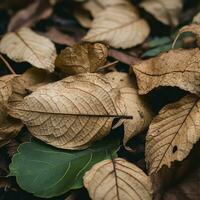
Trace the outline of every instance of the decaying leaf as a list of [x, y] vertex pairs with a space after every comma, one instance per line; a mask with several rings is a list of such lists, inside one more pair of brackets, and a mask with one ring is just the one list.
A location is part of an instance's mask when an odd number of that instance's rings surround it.
[[8, 143], [10, 139], [16, 136], [21, 129], [23, 125], [22, 124], [20, 121], [12, 118], [7, 115], [7, 106], [9, 98], [11, 97], [14, 92], [13, 83], [13, 79], [17, 78], [16, 77], [16, 75], [8, 75], [0, 78], [0, 147]]
[[111, 83], [115, 83], [117, 87], [120, 91], [121, 102], [124, 104], [126, 111], [126, 115], [131, 116], [133, 116], [133, 119], [128, 119], [124, 121], [124, 140], [123, 142], [125, 146], [129, 139], [133, 138], [132, 137], [146, 129], [149, 125], [152, 119], [152, 113], [150, 109], [145, 102], [143, 98], [138, 95], [136, 83], [135, 83], [133, 78], [131, 77], [126, 73], [115, 72], [111, 72], [106, 75], [106, 76]]
[[146, 60], [137, 65], [133, 65], [133, 69], [136, 75], [140, 94], [145, 94], [157, 87], [162, 86], [176, 86], [182, 89], [198, 95], [200, 95], [200, 86], [199, 88], [200, 80], [199, 74], [200, 72], [200, 52], [198, 47], [193, 49], [182, 49], [172, 50], [166, 53], [161, 54], [157, 57]]
[[97, 15], [92, 23], [92, 27], [87, 34], [83, 39], [85, 41], [94, 42], [98, 42], [102, 41], [107, 42], [111, 46], [117, 48], [127, 48], [135, 46], [142, 43], [146, 38], [149, 35], [150, 29], [146, 21], [139, 16], [137, 8], [133, 6], [124, 4], [120, 5], [122, 4], [108, 7], [101, 12]]
[[175, 103], [170, 104], [166, 106], [160, 111], [158, 116], [154, 118], [149, 128], [146, 140], [146, 160], [149, 167], [149, 173], [151, 174], [159, 171], [164, 164], [170, 167], [172, 162], [176, 160], [181, 161], [187, 156], [195, 143], [199, 140], [200, 136], [200, 102], [198, 97], [192, 95], [188, 95], [183, 98], [179, 101]]
[[77, 149], [86, 148], [92, 141], [97, 140], [108, 134], [111, 128], [113, 119], [116, 118], [125, 118], [123, 109], [119, 102], [119, 92], [113, 89], [111, 85], [103, 75], [92, 73], [87, 73], [69, 77], [55, 83], [41, 87], [30, 95], [24, 98], [23, 102], [12, 107], [9, 112], [12, 116], [21, 119], [33, 135], [47, 143], [54, 146], [65, 149]]
[[8, 26], [8, 31], [14, 31], [24, 26], [29, 27], [31, 26], [39, 20], [47, 18], [52, 14], [53, 10], [49, 2], [49, 0], [37, 0], [35, 1], [27, 7], [21, 10], [14, 15], [11, 20]]
[[117, 158], [113, 160], [108, 160], [102, 161], [96, 164], [85, 174], [84, 179], [84, 185], [87, 189], [92, 200], [108, 200], [112, 199], [125, 200], [152, 200], [151, 193], [151, 184], [150, 179], [143, 171], [133, 164], [128, 162], [125, 159]]
[[174, 41], [174, 45], [175, 44], [177, 40], [182, 33], [189, 32], [193, 32], [191, 33], [195, 34], [198, 47], [200, 47], [200, 24], [189, 24], [191, 25], [187, 25], [181, 28], [178, 33]]
[[140, 6], [150, 13], [158, 20], [167, 25], [169, 25], [176, 26], [178, 23], [179, 16], [183, 6], [183, 4], [182, 0], [143, 0], [140, 4]]
[[26, 143], [20, 145], [17, 152], [12, 159], [12, 162], [9, 167], [11, 176], [16, 176], [17, 183], [20, 187], [36, 196], [44, 198], [49, 198], [61, 195], [73, 189], [77, 189], [83, 187], [83, 177], [86, 171], [88, 171], [94, 164], [99, 162], [105, 159], [109, 159], [110, 156], [117, 157], [116, 153], [119, 147], [119, 138], [106, 138], [105, 140], [97, 142], [89, 148], [85, 150], [81, 151], [69, 151], [58, 149], [34, 140], [30, 142]]
[[89, 72], [95, 72], [97, 68], [102, 66], [105, 64], [108, 53], [107, 48], [104, 44], [98, 43], [90, 44], [92, 43], [84, 43], [82, 44], [77, 44], [71, 47], [68, 47], [61, 51], [61, 52], [57, 57], [55, 63], [56, 67], [57, 67], [65, 71], [66, 73], [71, 74], [75, 74]]
[[56, 50], [54, 45], [49, 39], [39, 35], [34, 32], [31, 29], [27, 28], [22, 28], [17, 31], [8, 33], [4, 36], [0, 42], [0, 52], [6, 54], [8, 57], [17, 62], [28, 62], [34, 66], [38, 68], [44, 69], [50, 72], [54, 72], [54, 61], [56, 57]]

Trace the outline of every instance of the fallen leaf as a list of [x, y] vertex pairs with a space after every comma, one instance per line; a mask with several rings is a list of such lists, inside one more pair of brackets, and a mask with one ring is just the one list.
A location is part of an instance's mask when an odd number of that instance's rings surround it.
[[7, 106], [9, 98], [11, 97], [14, 92], [13, 83], [13, 79], [16, 78], [16, 75], [8, 75], [6, 76], [0, 77], [0, 147], [5, 145], [6, 144], [13, 138], [17, 135], [23, 126], [21, 122], [8, 116], [7, 111]]
[[172, 162], [176, 160], [181, 161], [188, 156], [194, 144], [199, 140], [200, 136], [200, 126], [199, 122], [200, 114], [200, 103], [199, 98], [193, 95], [189, 95], [184, 97], [179, 101], [165, 106], [153, 120], [149, 128], [146, 140], [146, 161], [149, 167], [149, 173], [152, 174], [157, 172], [161, 169], [163, 165], [170, 167]]
[[90, 16], [89, 12], [85, 11], [87, 10], [82, 9], [78, 9], [74, 11], [74, 16], [80, 24], [82, 26], [85, 28], [90, 28], [92, 23], [92, 20]]
[[48, 18], [51, 14], [52, 14], [53, 10], [50, 4], [49, 5], [49, 0], [35, 0], [34, 2], [27, 7], [19, 11], [12, 17], [8, 26], [8, 31], [15, 31], [20, 28], [23, 27], [30, 27], [35, 23], [40, 20]]
[[200, 79], [198, 75], [200, 71], [199, 70], [199, 66], [200, 52], [198, 48], [193, 49], [182, 49], [172, 50], [166, 53], [161, 54], [157, 57], [153, 58], [143, 61], [139, 64], [132, 67], [136, 75], [139, 89], [139, 94], [145, 94], [157, 87], [162, 86], [176, 86], [182, 89], [198, 95], [200, 95], [200, 90], [199, 83]]
[[92, 73], [86, 73], [75, 76], [71, 76], [60, 81], [40, 87], [30, 95], [25, 97], [23, 102], [20, 103], [11, 107], [9, 113], [13, 117], [21, 119], [23, 122], [34, 136], [49, 144], [59, 148], [68, 149], [83, 149], [90, 145], [92, 142], [101, 138], [108, 134], [111, 128], [113, 119], [116, 118], [128, 118], [123, 115], [123, 108], [119, 102], [119, 92], [113, 89], [111, 85], [103, 75]]
[[182, 33], [189, 32], [193, 32], [191, 33], [195, 34], [198, 47], [200, 47], [200, 24], [189, 24], [191, 25], [187, 25], [183, 27], [180, 29], [179, 30], [179, 31], [174, 41], [173, 46], [174, 46], [179, 37]]
[[0, 42], [0, 52], [5, 54], [11, 59], [17, 62], [28, 62], [34, 66], [38, 68], [44, 69], [50, 72], [54, 72], [54, 61], [56, 57], [56, 50], [54, 45], [49, 39], [39, 35], [32, 31], [31, 29], [27, 28], [22, 28], [17, 31], [8, 33], [4, 36]]
[[55, 63], [56, 66], [64, 71], [69, 74], [75, 74], [89, 72], [95, 72], [97, 68], [102, 66], [106, 63], [106, 59], [108, 54], [107, 48], [104, 44], [98, 43], [90, 44], [92, 43], [85, 43], [81, 44], [77, 44], [71, 47], [68, 47], [61, 51], [61, 52], [57, 57]]
[[52, 41], [58, 44], [70, 46], [75, 45], [76, 42], [74, 38], [66, 34], [61, 32], [61, 31], [58, 30], [60, 29], [53, 27], [49, 28], [46, 32], [40, 32], [40, 34], [48, 38]]
[[143, 0], [140, 4], [141, 7], [151, 14], [158, 20], [164, 24], [168, 25], [175, 26], [178, 24], [179, 20], [179, 16], [183, 7], [183, 1], [181, 0]]
[[84, 41], [93, 42], [106, 42], [111, 46], [117, 48], [123, 48], [123, 49], [135, 46], [142, 43], [146, 39], [149, 34], [150, 30], [149, 26], [146, 21], [139, 16], [137, 8], [130, 5], [123, 4], [119, 5], [108, 7], [101, 12], [97, 15], [92, 23], [92, 27], [87, 34], [83, 39]]
[[35, 141], [30, 142], [22, 144], [20, 146], [18, 149], [18, 153], [13, 156], [12, 161], [9, 167], [11, 176], [16, 176], [16, 179], [19, 186], [24, 190], [34, 194], [36, 196], [44, 198], [48, 198], [58, 196], [67, 192], [70, 190], [75, 189], [81, 188], [83, 185], [83, 176], [85, 172], [91, 168], [94, 164], [110, 157], [110, 156], [117, 157], [116, 153], [119, 147], [119, 140], [110, 138], [99, 142], [95, 144], [88, 149], [81, 151], [69, 151], [57, 149], [43, 143]]
[[94, 165], [84, 176], [84, 185], [87, 189], [91, 198], [95, 200], [108, 200], [112, 199], [127, 200], [142, 200], [140, 199], [148, 200], [152, 200], [152, 195], [150, 178], [139, 168], [133, 164], [128, 162], [125, 159], [117, 158], [113, 160], [108, 160], [102, 161]]
[[193, 23], [195, 23], [200, 24], [200, 11], [199, 13], [195, 15], [193, 19]]
[[112, 6], [123, 4], [126, 4], [131, 6], [130, 2], [128, 1], [130, 0], [108, 0], [110, 1], [104, 0], [89, 0], [83, 3], [83, 7], [84, 9], [89, 11], [93, 17], [96, 17], [97, 15], [98, 14], [106, 8]]
[[126, 110], [126, 115], [131, 116], [133, 116], [133, 119], [128, 119], [124, 121], [124, 138], [123, 142], [125, 147], [128, 149], [128, 147], [126, 147], [126, 143], [133, 137], [137, 134], [140, 133], [146, 129], [147, 129], [152, 119], [152, 112], [145, 102], [143, 98], [138, 95], [137, 91], [136, 80], [134, 83], [133, 77], [131, 77], [126, 73], [115, 72], [111, 72], [106, 75], [106, 76], [110, 82], [115, 84], [120, 91], [120, 95], [121, 101], [124, 105]]

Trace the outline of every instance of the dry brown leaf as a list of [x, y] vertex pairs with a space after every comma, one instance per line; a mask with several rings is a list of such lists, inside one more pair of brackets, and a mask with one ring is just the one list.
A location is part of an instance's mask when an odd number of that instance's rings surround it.
[[158, 20], [167, 25], [170, 25], [175, 26], [178, 24], [179, 20], [179, 16], [181, 12], [183, 5], [183, 1], [181, 0], [143, 0], [140, 4], [141, 7], [151, 14]]
[[89, 72], [95, 72], [97, 68], [102, 66], [105, 64], [108, 53], [107, 47], [104, 45], [100, 43], [93, 43], [95, 44], [88, 43], [85, 43], [81, 44], [77, 44], [71, 47], [68, 47], [61, 51], [61, 52], [57, 57], [55, 63], [56, 66], [64, 71], [69, 74], [75, 74]]
[[124, 105], [126, 110], [126, 115], [133, 116], [133, 119], [125, 120], [124, 123], [124, 140], [123, 142], [126, 148], [126, 144], [128, 141], [130, 139], [147, 128], [148, 128], [153, 116], [151, 111], [148, 107], [143, 98], [139, 96], [137, 92], [137, 88], [136, 84], [132, 78], [126, 73], [114, 72], [112, 72], [106, 75], [106, 76], [110, 82], [115, 84], [120, 91], [121, 101]]
[[127, 48], [135, 46], [142, 43], [146, 38], [149, 34], [150, 30], [149, 26], [146, 21], [139, 16], [137, 8], [130, 5], [122, 4], [108, 7], [101, 12], [97, 15], [92, 23], [92, 27], [87, 34], [83, 39], [84, 41], [93, 42], [106, 42], [111, 46], [117, 48]]
[[54, 72], [54, 61], [56, 57], [56, 50], [54, 45], [49, 39], [39, 35], [32, 31], [31, 29], [27, 28], [22, 28], [17, 31], [8, 33], [4, 36], [0, 42], [0, 52], [5, 54], [11, 59], [17, 62], [28, 62], [34, 66], [38, 68], [44, 69], [50, 72]]
[[113, 160], [105, 160], [98, 163], [93, 166], [84, 176], [84, 185], [87, 189], [92, 200], [109, 200], [113, 199], [124, 200], [152, 200], [152, 195], [150, 178], [139, 168], [133, 164], [128, 162], [125, 159], [117, 158]]
[[200, 24], [200, 11], [198, 14], [194, 16], [193, 20], [193, 24], [194, 23]]
[[52, 13], [53, 10], [50, 4], [49, 5], [49, 0], [35, 0], [34, 2], [27, 7], [23, 9], [18, 12], [12, 17], [10, 22], [8, 26], [8, 31], [15, 31], [20, 28], [24, 26], [29, 27], [31, 26], [38, 21], [49, 17]]
[[187, 25], [181, 28], [178, 33], [174, 41], [173, 46], [174, 46], [177, 40], [182, 33], [189, 32], [193, 32], [191, 33], [195, 34], [197, 42], [198, 47], [200, 47], [200, 24], [189, 24], [191, 25]]
[[97, 15], [98, 14], [106, 8], [110, 6], [113, 6], [121, 4], [125, 4], [130, 5], [130, 4], [129, 0], [108, 0], [110, 1], [106, 0], [89, 0], [83, 3], [83, 7], [84, 9], [89, 11], [93, 17], [96, 17]]
[[103, 75], [92, 73], [86, 73], [75, 76], [71, 76], [55, 83], [46, 85], [39, 88], [29, 96], [25, 97], [23, 102], [12, 107], [9, 112], [12, 116], [21, 119], [33, 135], [47, 143], [54, 146], [65, 149], [77, 149], [86, 148], [91, 142], [101, 138], [109, 133], [114, 118], [124, 118], [122, 105], [119, 109], [119, 92], [113, 89], [111, 85]]
[[7, 115], [7, 108], [8, 100], [10, 99], [14, 92], [14, 88], [13, 87], [14, 79], [18, 76], [14, 75], [8, 75], [6, 76], [0, 77], [0, 147], [6, 144], [10, 141], [10, 139], [14, 137], [18, 134], [21, 129], [23, 125], [22, 124], [19, 120], [13, 119]]
[[180, 101], [165, 106], [153, 120], [149, 128], [146, 140], [146, 160], [149, 167], [149, 173], [151, 174], [159, 171], [163, 165], [170, 167], [172, 162], [176, 160], [181, 161], [186, 158], [195, 143], [199, 140], [200, 136], [200, 121], [199, 123], [200, 115], [200, 102], [198, 97], [192, 95], [183, 97]]
[[192, 49], [186, 50], [182, 49], [172, 50], [166, 53], [161, 54], [157, 57], [144, 61], [137, 65], [133, 65], [133, 69], [136, 75], [140, 94], [145, 94], [157, 87], [162, 86], [176, 86], [182, 89], [198, 95], [200, 95], [200, 86], [199, 88], [200, 80], [199, 74], [200, 72], [200, 52], [198, 48], [194, 48], [196, 49]]

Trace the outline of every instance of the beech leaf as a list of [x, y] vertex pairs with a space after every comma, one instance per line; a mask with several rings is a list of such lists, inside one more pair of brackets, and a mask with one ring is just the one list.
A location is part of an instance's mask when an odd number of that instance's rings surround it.
[[20, 187], [28, 192], [32, 193], [36, 196], [44, 198], [49, 198], [61, 195], [69, 191], [69, 190], [81, 188], [83, 185], [83, 180], [82, 178], [85, 172], [91, 168], [94, 164], [110, 157], [110, 156], [117, 157], [116, 151], [118, 150], [119, 146], [119, 140], [117, 139], [108, 138], [108, 139], [98, 142], [88, 149], [81, 151], [66, 151], [54, 148], [38, 141], [34, 141], [22, 144], [19, 146], [17, 155], [15, 154], [10, 165], [10, 176], [16, 176], [17, 183]]
[[84, 176], [84, 185], [87, 189], [92, 200], [108, 200], [112, 199], [125, 200], [142, 200], [140, 199], [148, 200], [152, 200], [151, 193], [152, 193], [151, 189], [151, 185], [150, 178], [139, 168], [133, 164], [128, 162], [125, 159], [117, 158], [113, 160], [108, 160], [102, 161], [94, 165]]
[[176, 26], [178, 23], [179, 16], [181, 12], [183, 5], [183, 1], [181, 0], [143, 0], [140, 4], [141, 7], [151, 14], [158, 20], [167, 25], [169, 25]]
[[165, 106], [153, 120], [149, 128], [146, 140], [146, 160], [149, 167], [149, 174], [155, 173], [159, 171], [163, 165], [170, 167], [172, 162], [176, 160], [181, 161], [188, 156], [194, 144], [199, 140], [200, 136], [200, 125], [199, 121], [200, 115], [200, 103], [199, 98], [193, 95], [189, 95], [184, 97], [179, 101]]
[[152, 89], [156, 88], [160, 86], [176, 86], [182, 89], [198, 95], [200, 95], [200, 86], [199, 88], [200, 80], [199, 74], [200, 72], [200, 52], [198, 47], [193, 49], [182, 49], [172, 50], [166, 53], [161, 54], [157, 57], [153, 58], [143, 61], [139, 64], [132, 67], [136, 75], [139, 89], [139, 94], [145, 94], [152, 90]]
[[55, 63], [56, 66], [64, 71], [69, 74], [75, 74], [89, 72], [95, 72], [97, 68], [102, 66], [106, 63], [106, 59], [108, 55], [108, 51], [106, 46], [100, 43], [93, 43], [95, 44], [88, 43], [84, 43], [82, 44], [77, 44], [71, 47], [68, 47], [61, 51], [61, 52], [57, 57]]
[[34, 136], [43, 141], [59, 148], [68, 149], [80, 149], [85, 148], [91, 144], [92, 142], [101, 138], [108, 134], [111, 128], [113, 119], [116, 118], [128, 118], [122, 114], [124, 114], [124, 110], [119, 101], [119, 91], [115, 90], [103, 75], [92, 73], [87, 73], [69, 77], [55, 83], [45, 85], [39, 88], [30, 95], [25, 97], [23, 102], [13, 106], [9, 109], [9, 114], [14, 117], [21, 119], [23, 122]]
[[83, 39], [84, 41], [93, 42], [106, 42], [111, 46], [117, 48], [123, 48], [123, 49], [135, 46], [142, 43], [146, 39], [149, 34], [150, 30], [149, 26], [146, 21], [139, 16], [137, 8], [131, 5], [122, 4], [108, 7], [101, 12], [97, 15], [92, 23], [92, 27], [87, 34]]
[[34, 66], [38, 68], [44, 69], [50, 72], [54, 72], [54, 61], [56, 57], [56, 50], [54, 45], [49, 39], [39, 35], [32, 31], [31, 29], [27, 28], [22, 28], [17, 31], [8, 33], [4, 36], [0, 42], [0, 52], [5, 54], [11, 59], [17, 62], [28, 62]]

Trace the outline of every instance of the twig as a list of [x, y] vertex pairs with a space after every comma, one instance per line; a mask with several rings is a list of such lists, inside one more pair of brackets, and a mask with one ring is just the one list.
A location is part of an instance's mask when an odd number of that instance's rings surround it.
[[119, 61], [118, 60], [107, 64], [103, 66], [98, 68], [97, 71], [99, 71], [105, 69], [114, 65], [118, 63]]
[[12, 74], [16, 74], [14, 70], [13, 70], [11, 66], [1, 54], [0, 53], [0, 58], [4, 63], [6, 67], [7, 67]]

